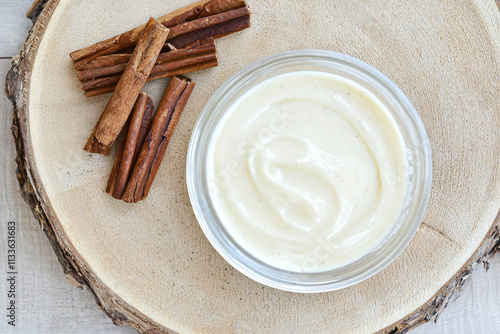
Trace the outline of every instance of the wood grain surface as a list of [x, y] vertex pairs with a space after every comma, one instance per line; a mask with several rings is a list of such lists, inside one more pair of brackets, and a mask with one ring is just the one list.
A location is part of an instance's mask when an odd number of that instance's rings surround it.
[[[2, 146], [0, 153], [2, 165], [1, 185], [2, 193], [1, 204], [2, 242], [5, 240], [5, 223], [12, 220], [18, 222], [18, 244], [20, 269], [19, 326], [15, 330], [25, 333], [69, 333], [84, 328], [86, 333], [133, 332], [130, 328], [119, 329], [110, 325], [110, 321], [96, 307], [90, 295], [72, 288], [64, 282], [63, 275], [45, 238], [19, 196], [14, 176], [13, 145], [8, 127], [11, 117], [11, 106], [3, 95], [1, 101], [1, 121], [2, 127], [1, 138], [6, 145]], [[478, 273], [473, 280], [471, 289], [467, 289], [463, 296], [446, 311], [438, 321], [437, 325], [424, 325], [413, 333], [498, 333], [500, 309], [498, 304], [500, 288], [498, 284], [500, 273], [498, 258], [492, 262], [492, 268], [489, 274]], [[0, 74], [4, 75], [9, 65], [8, 61], [2, 59]], [[0, 333], [5, 329], [11, 329], [4, 321], [0, 325]], [[0, 258], [0, 265], [5, 268], [5, 258]], [[6, 286], [2, 279], [1, 291], [6, 291]]]

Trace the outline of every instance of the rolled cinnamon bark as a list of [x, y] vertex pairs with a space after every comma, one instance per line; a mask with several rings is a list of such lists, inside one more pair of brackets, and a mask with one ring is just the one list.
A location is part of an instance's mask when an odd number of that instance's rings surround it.
[[109, 176], [106, 188], [106, 193], [112, 194], [114, 187], [116, 178], [118, 174], [121, 165], [123, 154], [124, 149], [126, 141], [125, 139], [126, 131], [129, 127], [130, 123], [130, 119], [127, 121], [121, 134], [119, 144], [117, 148], [115, 160]]
[[146, 197], [157, 172], [169, 142], [189, 97], [195, 85], [190, 79], [183, 77], [176, 76], [171, 78], [166, 90], [154, 117], [146, 139], [143, 145], [122, 199], [127, 202], [138, 202]]
[[129, 126], [125, 128], [123, 132], [117, 152], [114, 165], [108, 180], [106, 191], [116, 199], [121, 199], [125, 190], [132, 169], [135, 164], [144, 141], [150, 124], [154, 106], [152, 99], [146, 93], [141, 92], [134, 106], [134, 108], [128, 121]]
[[145, 28], [140, 38], [129, 62], [119, 80], [116, 88], [93, 131], [84, 149], [92, 153], [97, 153], [109, 155], [112, 147], [117, 137], [121, 131], [131, 112], [135, 102], [151, 71], [162, 48], [169, 30], [162, 25], [155, 19], [151, 18]]
[[[246, 6], [245, 2], [241, 0], [203, 0], [182, 8], [158, 18], [158, 21], [166, 27], [170, 27], [201, 18], [225, 12]], [[90, 62], [100, 56], [112, 54], [136, 44], [142, 31], [143, 31], [146, 25], [142, 25], [127, 32], [97, 43], [90, 46], [70, 53], [71, 58], [75, 63], [77, 69], [82, 65]]]
[[153, 80], [164, 77], [165, 73], [171, 72], [180, 68], [185, 68], [185, 67], [210, 61], [217, 61], [217, 57], [215, 53], [210, 53], [208, 54], [203, 54], [192, 57], [182, 59], [178, 59], [170, 62], [166, 62], [156, 65], [152, 70], [148, 79]]
[[214, 15], [201, 18], [171, 27], [167, 41], [178, 48], [183, 48], [184, 46], [197, 40], [208, 38], [208, 37], [219, 38], [227, 35], [250, 27], [250, 12], [247, 6]]
[[126, 53], [122, 54], [119, 54], [114, 54], [102, 56], [98, 57], [91, 62], [83, 65], [77, 69], [79, 74], [81, 70], [82, 71], [97, 69], [113, 66], [125, 63], [128, 63], [133, 53]]
[[[127, 66], [128, 60], [120, 63], [108, 66], [86, 70], [78, 71], [77, 76], [79, 80], [83, 83], [86, 81], [94, 79], [122, 73]], [[93, 63], [89, 63], [88, 65]], [[124, 58], [121, 59], [124, 60]]]

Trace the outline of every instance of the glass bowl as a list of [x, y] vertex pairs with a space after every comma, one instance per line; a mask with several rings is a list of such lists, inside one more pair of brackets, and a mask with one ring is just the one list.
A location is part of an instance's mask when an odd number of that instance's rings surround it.
[[[418, 228], [426, 209], [430, 194], [432, 169], [430, 148], [425, 128], [415, 109], [400, 89], [386, 77], [377, 70], [355, 58], [334, 52], [318, 50], [299, 50], [275, 54], [259, 60], [247, 66], [235, 74], [222, 84], [211, 97], [199, 117], [193, 131], [189, 146], [187, 160], [187, 185], [192, 206], [197, 219], [207, 238], [223, 258], [239, 271], [251, 279], [271, 287], [292, 292], [315, 293], [341, 289], [367, 279], [381, 270], [394, 260], [406, 247]], [[317, 71], [336, 74], [356, 82], [374, 94], [389, 110], [397, 123], [405, 141], [409, 165], [410, 183], [405, 204], [400, 216], [388, 237], [372, 251], [358, 260], [342, 267], [328, 271], [307, 273], [287, 271], [273, 267], [258, 259], [238, 244], [220, 220], [210, 197], [207, 164], [208, 147], [215, 128], [226, 111], [237, 99], [254, 86], [274, 76], [295, 71]]]

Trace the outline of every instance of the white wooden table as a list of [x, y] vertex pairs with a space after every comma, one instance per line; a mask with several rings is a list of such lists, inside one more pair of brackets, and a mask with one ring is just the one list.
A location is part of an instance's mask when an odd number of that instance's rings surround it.
[[[114, 326], [109, 318], [99, 309], [90, 293], [80, 290], [69, 285], [47, 239], [20, 195], [15, 174], [15, 155], [13, 141], [10, 130], [12, 115], [12, 105], [7, 99], [4, 93], [0, 93], [0, 162], [0, 310], [0, 333], [97, 333], [137, 333], [130, 327], [126, 326], [121, 328]], [[436, 324], [428, 323], [412, 331], [413, 334], [435, 333], [464, 334], [474, 333], [485, 334], [500, 334], [500, 256], [491, 261], [491, 267], [487, 274], [483, 269], [475, 273], [470, 284], [465, 290], [460, 298], [452, 302], [439, 318]], [[10, 58], [18, 53], [31, 26], [31, 21], [24, 17], [33, 0], [0, 0], [0, 77], [3, 81], [10, 66]], [[9, 285], [7, 281], [7, 226], [10, 221], [16, 222], [16, 260], [17, 268], [16, 295], [16, 316], [15, 327], [9, 325], [6, 315]]]

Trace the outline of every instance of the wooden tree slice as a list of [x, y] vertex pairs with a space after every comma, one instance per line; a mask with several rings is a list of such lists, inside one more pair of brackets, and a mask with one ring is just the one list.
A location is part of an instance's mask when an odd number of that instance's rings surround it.
[[[146, 333], [314, 332], [345, 333], [371, 332], [400, 333], [437, 317], [451, 297], [459, 294], [475, 268], [484, 263], [500, 249], [500, 168], [500, 116], [497, 109], [500, 96], [500, 48], [499, 13], [494, 1], [468, 0], [413, 1], [403, 4], [387, 1], [280, 1], [248, 0], [252, 13], [253, 28], [218, 40], [220, 67], [190, 75], [197, 85], [181, 119], [148, 199], [134, 206], [114, 200], [103, 191], [113, 159], [85, 153], [82, 148], [109, 96], [84, 98], [68, 53], [146, 22], [148, 16], [160, 16], [193, 0], [95, 1], [50, 0], [37, 2], [28, 13], [35, 23], [20, 54], [13, 59], [13, 66], [7, 77], [6, 90], [14, 105], [13, 133], [16, 140], [18, 176], [23, 195], [49, 238], [68, 278], [76, 286], [85, 287], [94, 295], [99, 306], [118, 325], [127, 323]], [[300, 294], [284, 292], [255, 283], [232, 268], [213, 249], [198, 226], [190, 205], [185, 182], [185, 161], [190, 132], [202, 108], [215, 89], [234, 72], [253, 61], [275, 52], [303, 48], [327, 49], [352, 55], [379, 69], [402, 88], [421, 115], [429, 135], [433, 153], [433, 185], [430, 203], [422, 225], [407, 249], [388, 267], [370, 279], [346, 289], [323, 294]], [[157, 103], [166, 83], [166, 79], [147, 83], [146, 89]]]

